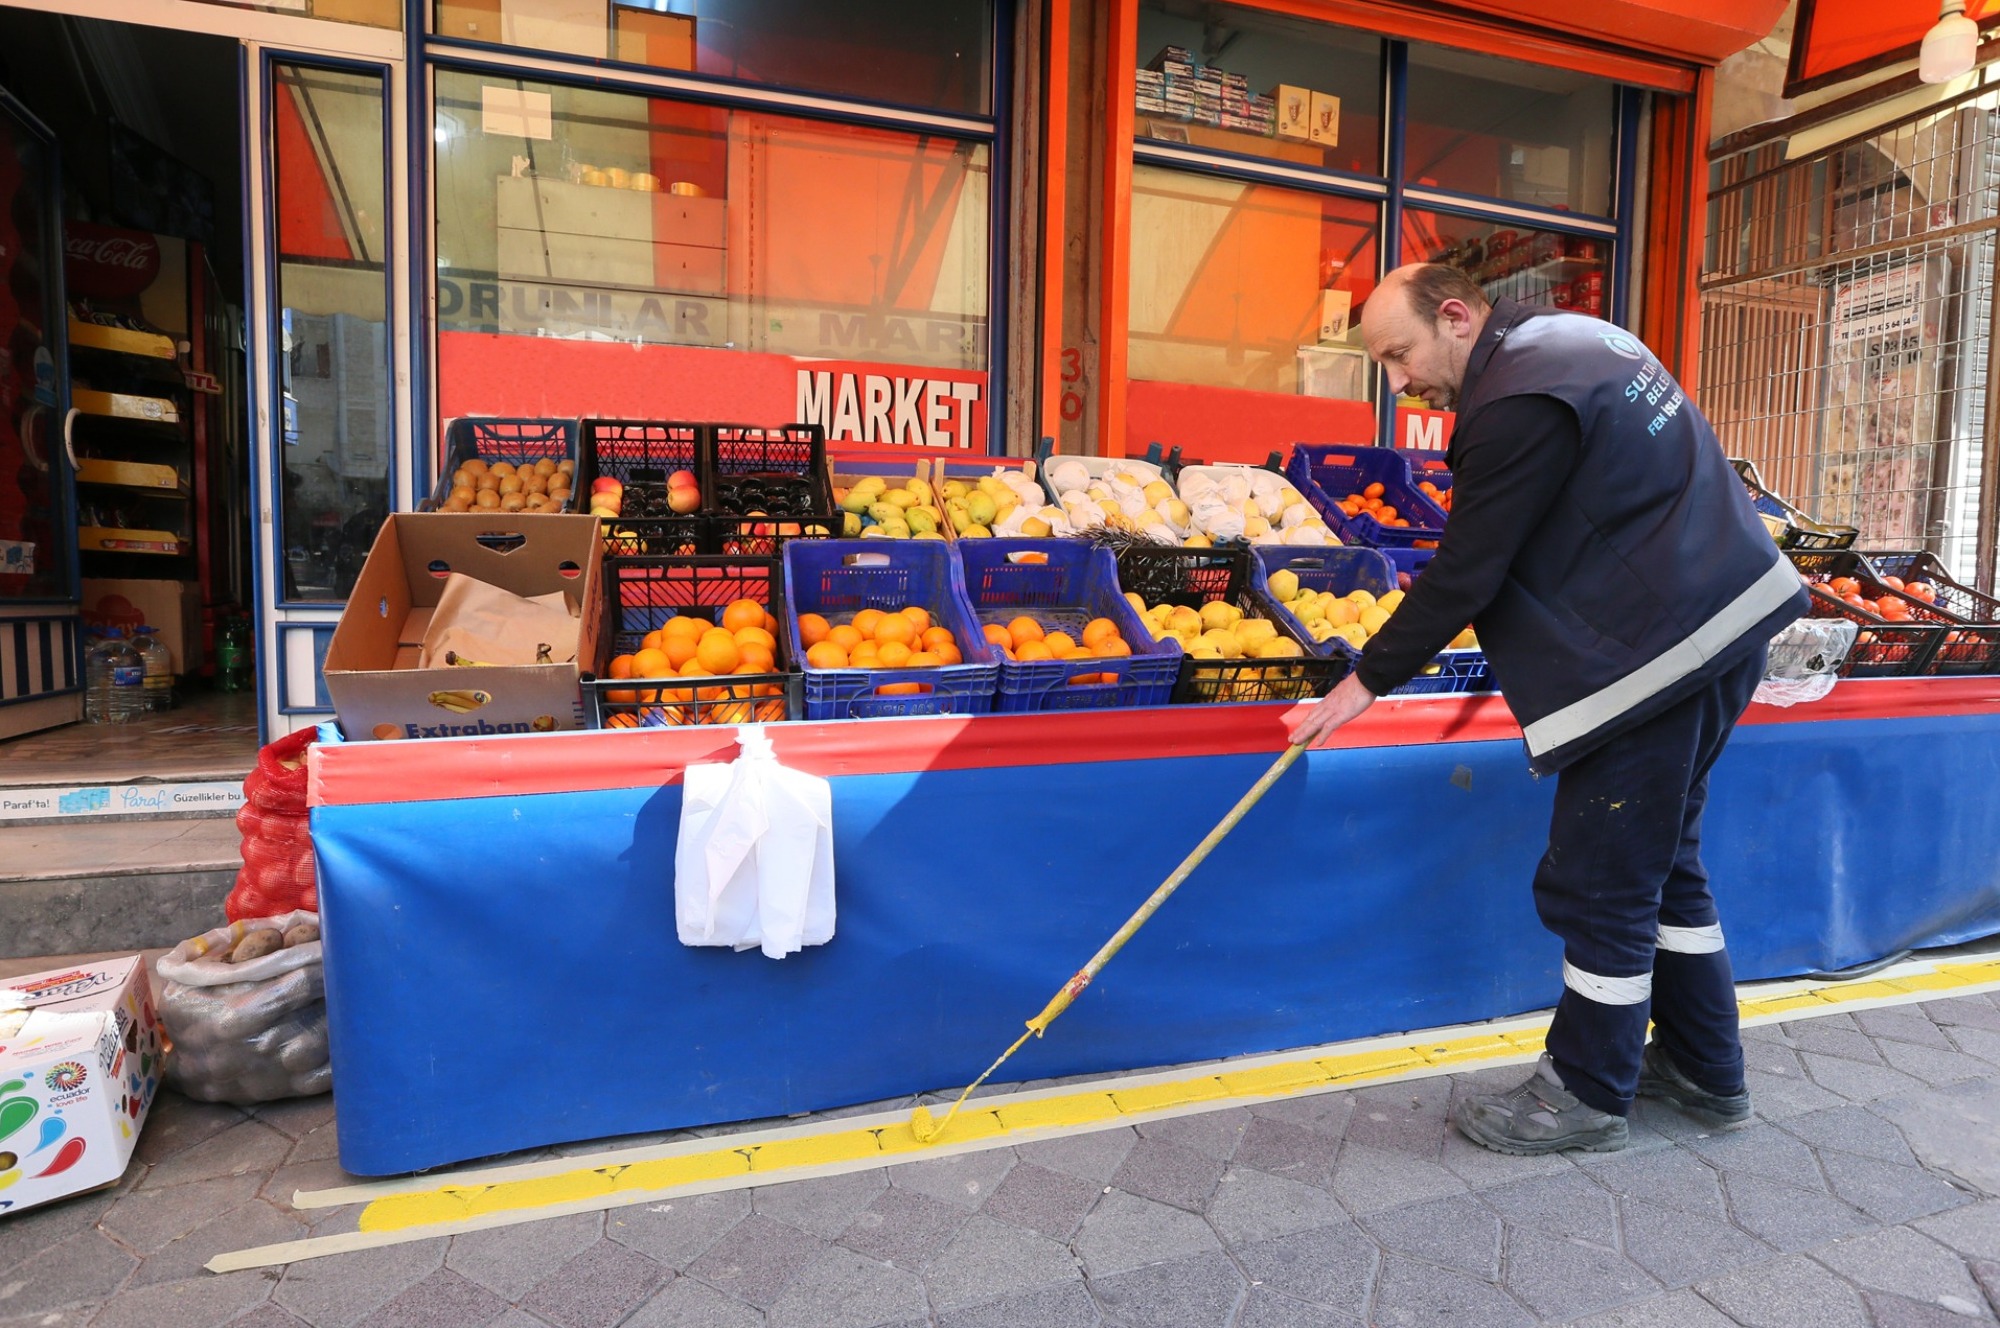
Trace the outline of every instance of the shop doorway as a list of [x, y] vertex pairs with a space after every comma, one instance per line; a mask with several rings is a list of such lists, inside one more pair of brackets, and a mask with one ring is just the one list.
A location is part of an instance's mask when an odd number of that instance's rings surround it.
[[[0, 7], [0, 86], [8, 94], [12, 156], [27, 164], [5, 186], [15, 224], [37, 230], [38, 301], [0, 302], [0, 337], [19, 347], [33, 339], [40, 371], [8, 427], [22, 464], [0, 468], [0, 552], [11, 541], [35, 573], [0, 580], [0, 622], [36, 620], [35, 633], [13, 628], [12, 654], [30, 667], [8, 671], [0, 722], [6, 764], [84, 781], [144, 779], [181, 767], [193, 752], [254, 752], [258, 719], [251, 672], [232, 662], [252, 605], [249, 411], [242, 326], [246, 292], [239, 43], [229, 37]], [[109, 626], [131, 636], [142, 625], [167, 649], [177, 678], [176, 705], [130, 726], [82, 723], [89, 637]]]

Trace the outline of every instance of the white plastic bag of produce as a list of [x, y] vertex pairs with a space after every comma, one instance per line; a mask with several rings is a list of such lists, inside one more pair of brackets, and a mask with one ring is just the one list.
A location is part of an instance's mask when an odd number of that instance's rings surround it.
[[297, 911], [282, 916], [242, 920], [183, 942], [157, 962], [159, 1012], [173, 1043], [167, 1069], [168, 1082], [191, 1098], [244, 1105], [330, 1091], [331, 1081], [322, 961], [316, 913]]
[[675, 865], [676, 918], [679, 941], [691, 946], [759, 947], [774, 960], [832, 939], [835, 911], [830, 785], [826, 779], [781, 766], [761, 725], [738, 728], [741, 753], [735, 762], [691, 765], [686, 769]]
[[1858, 624], [1848, 619], [1801, 618], [1793, 622], [1774, 637], [1768, 648], [1765, 676], [1754, 696], [1755, 701], [1782, 707], [1819, 700], [1832, 691], [1838, 671], [1856, 641]]

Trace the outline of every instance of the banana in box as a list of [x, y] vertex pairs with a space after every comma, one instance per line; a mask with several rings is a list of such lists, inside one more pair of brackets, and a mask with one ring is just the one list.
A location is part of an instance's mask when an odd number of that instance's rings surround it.
[[604, 598], [599, 588], [600, 545], [597, 517], [577, 515], [538, 516], [530, 522], [495, 514], [404, 513], [391, 516], [378, 535], [327, 649], [323, 670], [325, 688], [349, 741], [488, 735], [585, 728], [580, 675], [595, 670], [604, 626]]

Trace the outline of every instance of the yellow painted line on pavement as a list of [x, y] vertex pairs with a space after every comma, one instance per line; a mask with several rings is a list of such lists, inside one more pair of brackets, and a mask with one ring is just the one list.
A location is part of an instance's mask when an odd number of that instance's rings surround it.
[[[207, 1266], [221, 1272], [674, 1197], [857, 1171], [924, 1157], [947, 1156], [1271, 1099], [1405, 1080], [1534, 1059], [1541, 1052], [1547, 1016], [1433, 1031], [1429, 1038], [1392, 1037], [1223, 1062], [1210, 1071], [1138, 1073], [1060, 1089], [976, 1098], [956, 1118], [943, 1144], [919, 1144], [903, 1111], [498, 1168], [472, 1169], [451, 1176], [390, 1180], [295, 1195], [299, 1209], [365, 1202], [356, 1231], [220, 1255]], [[1868, 980], [1845, 984], [1772, 983], [1743, 988], [1739, 1005], [1742, 1023], [1750, 1025], [2000, 989], [2000, 958], [1982, 956], [1969, 962], [1912, 962]]]

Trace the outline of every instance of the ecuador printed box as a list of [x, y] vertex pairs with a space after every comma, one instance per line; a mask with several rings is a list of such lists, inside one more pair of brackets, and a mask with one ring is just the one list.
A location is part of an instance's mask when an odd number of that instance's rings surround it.
[[[324, 682], [345, 736], [351, 741], [580, 729], [586, 726], [578, 675], [595, 668], [604, 619], [597, 517], [536, 514], [531, 520], [488, 514], [392, 514], [378, 535], [329, 644], [323, 667]], [[419, 651], [453, 574], [525, 599], [560, 596], [573, 633], [537, 631], [524, 656], [539, 662], [458, 665], [436, 662], [423, 668]]]
[[9, 1214], [118, 1180], [132, 1152], [161, 1079], [161, 1038], [145, 967], [137, 955], [10, 979], [0, 984], [0, 1214]]

